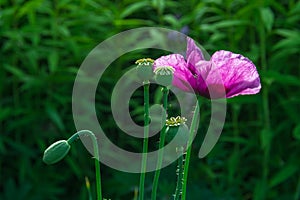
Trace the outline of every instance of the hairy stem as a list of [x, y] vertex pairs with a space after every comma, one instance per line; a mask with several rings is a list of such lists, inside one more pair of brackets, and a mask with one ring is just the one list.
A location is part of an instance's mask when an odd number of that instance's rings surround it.
[[153, 185], [152, 190], [151, 200], [156, 200], [157, 192], [158, 185], [161, 168], [163, 159], [163, 148], [165, 141], [165, 129], [166, 131], [165, 121], [167, 117], [167, 109], [168, 95], [169, 91], [167, 87], [163, 87], [162, 91], [163, 93], [163, 107], [165, 111], [162, 117], [162, 123], [163, 127], [160, 133], [159, 148], [158, 156], [158, 160], [154, 177]]
[[145, 82], [144, 85], [144, 126], [144, 131], [143, 150], [142, 160], [141, 171], [140, 181], [139, 190], [139, 200], [143, 200], [144, 198], [144, 189], [145, 181], [147, 158], [148, 143], [149, 127], [149, 88], [150, 84], [149, 82]]
[[179, 147], [177, 150], [180, 155], [179, 159], [178, 159], [177, 176], [177, 183], [175, 193], [174, 200], [180, 200], [180, 197], [182, 193], [183, 176], [183, 166], [184, 168], [183, 161], [184, 163], [183, 158], [183, 147]]
[[188, 148], [187, 151], [185, 160], [183, 178], [182, 195], [182, 200], [185, 200], [186, 198], [187, 181], [188, 177], [189, 164], [190, 160], [192, 143], [194, 134], [196, 133], [196, 127], [198, 120], [199, 113], [200, 107], [199, 99], [198, 99], [196, 104], [195, 109], [192, 120], [189, 134], [189, 138], [187, 148]]

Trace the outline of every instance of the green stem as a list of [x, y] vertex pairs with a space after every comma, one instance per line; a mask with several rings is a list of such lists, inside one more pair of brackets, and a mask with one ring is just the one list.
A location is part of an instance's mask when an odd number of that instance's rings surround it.
[[163, 107], [165, 111], [163, 115], [162, 120], [163, 127], [160, 133], [159, 148], [158, 156], [158, 160], [154, 177], [153, 183], [151, 200], [156, 200], [157, 192], [158, 185], [161, 168], [163, 159], [163, 148], [165, 141], [165, 129], [166, 131], [165, 121], [167, 117], [167, 109], [168, 95], [169, 91], [167, 87], [163, 87], [162, 92], [163, 90]]
[[182, 192], [183, 176], [183, 147], [179, 147], [178, 150], [178, 154], [179, 152], [180, 156], [178, 160], [177, 177], [177, 185], [176, 187], [174, 200], [179, 200], [180, 198], [180, 196]]
[[[267, 185], [269, 173], [269, 162], [270, 154], [271, 142], [272, 142], [270, 137], [269, 140], [267, 144], [264, 149], [263, 155], [263, 159], [262, 168], [263, 166], [262, 173], [263, 173], [262, 178], [263, 187], [262, 189], [263, 193], [261, 197], [261, 199], [265, 199], [268, 192], [268, 187]], [[270, 122], [269, 103], [269, 99], [268, 95], [269, 95], [268, 89], [268, 85], [267, 84], [263, 84], [262, 91], [262, 101], [264, 122], [265, 128], [269, 134], [271, 130]], [[266, 39], [266, 32], [263, 23], [262, 19], [260, 22], [261, 25], [259, 34], [260, 40], [261, 61], [261, 63], [262, 71], [266, 72], [267, 70]]]
[[93, 144], [94, 153], [95, 161], [96, 182], [97, 196], [97, 200], [102, 200], [101, 182], [100, 164], [99, 161], [99, 152], [97, 140], [96, 136], [91, 131], [87, 130], [82, 130], [80, 131], [79, 131], [73, 135], [67, 140], [69, 144], [70, 144], [76, 140], [82, 135], [87, 135], [91, 137]]
[[187, 181], [188, 177], [189, 161], [190, 163], [191, 149], [192, 145], [193, 137], [196, 132], [196, 125], [198, 121], [198, 117], [200, 108], [200, 102], [198, 98], [197, 102], [193, 116], [192, 120], [189, 134], [188, 147], [186, 155], [184, 167], [184, 171], [183, 175], [184, 175], [183, 179], [182, 194], [182, 200], [185, 200], [186, 198]]
[[144, 118], [144, 131], [143, 150], [142, 161], [141, 172], [139, 190], [139, 200], [143, 200], [144, 198], [144, 188], [146, 171], [147, 157], [148, 144], [149, 126], [149, 88], [150, 84], [147, 80], [147, 82], [144, 82], [144, 113], [145, 111]]

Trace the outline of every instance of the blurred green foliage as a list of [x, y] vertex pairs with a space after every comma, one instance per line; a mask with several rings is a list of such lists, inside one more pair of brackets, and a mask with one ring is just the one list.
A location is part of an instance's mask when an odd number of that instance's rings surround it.
[[[89, 52], [100, 42], [121, 31], [144, 26], [158, 26], [184, 31], [205, 47], [210, 54], [217, 50], [225, 49], [247, 56], [257, 65], [264, 86], [259, 95], [238, 97], [228, 100], [228, 110], [225, 127], [220, 140], [210, 154], [205, 158], [200, 160], [197, 155], [201, 142], [201, 135], [205, 134], [209, 117], [209, 105], [205, 105], [201, 108], [202, 112], [201, 128], [194, 143], [188, 187], [188, 199], [208, 199], [212, 200], [251, 199], [257, 200], [268, 199], [300, 199], [300, 123], [299, 119], [300, 101], [300, 2], [296, 0], [250, 0], [202, 0], [173, 1], [165, 0], [127, 0], [121, 1], [97, 0], [0, 0], [0, 7], [0, 145], [0, 200], [87, 199], [88, 195], [85, 186], [85, 177], [90, 177], [93, 192], [95, 179], [93, 168], [93, 159], [81, 144], [75, 144], [70, 153], [63, 161], [53, 166], [46, 166], [42, 161], [42, 155], [45, 148], [54, 141], [67, 138], [76, 131], [72, 117], [71, 102], [73, 84], [78, 68]], [[127, 63], [145, 56], [155, 58], [159, 55], [146, 55], [137, 52], [133, 57], [120, 59], [113, 63], [113, 69], [101, 83], [104, 87], [99, 88], [97, 111], [106, 121], [104, 129], [109, 130], [111, 139], [120, 146], [136, 150], [140, 149], [141, 141], [128, 139], [128, 136], [120, 134], [108, 107], [113, 84], [132, 63]], [[120, 172], [103, 165], [102, 170], [104, 197], [114, 199], [132, 199], [138, 184], [139, 175]], [[159, 188], [160, 199], [170, 199], [175, 187], [175, 164], [162, 170]], [[141, 92], [137, 91], [131, 104], [133, 116], [142, 116]], [[148, 173], [146, 184], [146, 194], [150, 196], [153, 173]]]

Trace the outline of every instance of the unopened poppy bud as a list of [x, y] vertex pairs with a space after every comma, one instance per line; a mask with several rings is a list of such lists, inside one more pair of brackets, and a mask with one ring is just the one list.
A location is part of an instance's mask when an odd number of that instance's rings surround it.
[[173, 80], [173, 75], [174, 71], [175, 71], [173, 67], [169, 66], [158, 66], [154, 71], [155, 75], [155, 79], [157, 83], [161, 85], [166, 86], [166, 87], [171, 85]]
[[65, 140], [59, 140], [51, 145], [44, 151], [43, 160], [46, 164], [51, 165], [49, 164], [54, 164], [58, 162], [64, 158], [68, 153], [71, 147], [67, 141]]
[[142, 81], [146, 81], [150, 80], [153, 76], [153, 66], [154, 60], [150, 58], [144, 58], [136, 61], [135, 64], [137, 64], [136, 71], [137, 71], [137, 75]]
[[166, 142], [170, 142], [175, 136], [177, 136], [175, 144], [175, 148], [184, 147], [186, 147], [188, 140], [189, 134], [189, 130], [186, 124], [185, 125], [186, 119], [186, 118], [178, 116], [177, 118], [171, 117], [170, 119], [166, 120], [166, 127], [167, 125], [166, 132]]

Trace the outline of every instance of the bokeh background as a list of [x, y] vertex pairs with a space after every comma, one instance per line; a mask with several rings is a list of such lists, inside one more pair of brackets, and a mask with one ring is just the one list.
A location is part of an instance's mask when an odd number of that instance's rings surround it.
[[[0, 200], [34, 200], [89, 199], [85, 184], [85, 177], [89, 177], [93, 193], [95, 189], [94, 161], [80, 142], [74, 144], [68, 156], [58, 164], [51, 166], [45, 165], [42, 161], [43, 150], [55, 140], [67, 138], [76, 132], [72, 116], [72, 89], [77, 71], [83, 60], [92, 49], [102, 41], [115, 34], [128, 29], [146, 26], [164, 27], [183, 32], [196, 40], [211, 54], [217, 50], [224, 49], [247, 56], [256, 64], [263, 85], [262, 90], [258, 95], [237, 97], [228, 100], [228, 109], [225, 126], [220, 140], [209, 155], [201, 160], [197, 156], [201, 142], [201, 134], [205, 133], [210, 114], [209, 105], [202, 107], [201, 128], [193, 145], [188, 187], [188, 199], [233, 200], [250, 200], [277, 199], [296, 200], [300, 199], [300, 114], [300, 2], [296, 0], [213, 0], [188, 0], [184, 1], [156, 0], [127, 0], [121, 1], [97, 0], [0, 0], [0, 7], [0, 174]], [[150, 55], [145, 51], [123, 56], [115, 62], [101, 82], [96, 107], [100, 118], [105, 120], [104, 128], [112, 141], [122, 147], [141, 152], [141, 140], [130, 139], [116, 127], [109, 107], [111, 91], [115, 82], [136, 60], [145, 56], [155, 58], [164, 52], [159, 52]], [[114, 200], [133, 199], [139, 183], [139, 175], [121, 172], [102, 165], [103, 196]], [[175, 175], [176, 163], [162, 170], [159, 188], [159, 199], [170, 199], [175, 189]], [[137, 91], [131, 102], [132, 116], [137, 122], [141, 121], [143, 109], [141, 99], [141, 91]], [[146, 194], [150, 197], [153, 173], [147, 173]], [[152, 102], [161, 101], [158, 91]], [[152, 93], [160, 89], [153, 87]], [[154, 148], [156, 144], [149, 144]]]

